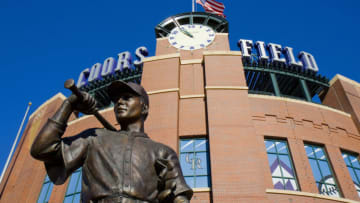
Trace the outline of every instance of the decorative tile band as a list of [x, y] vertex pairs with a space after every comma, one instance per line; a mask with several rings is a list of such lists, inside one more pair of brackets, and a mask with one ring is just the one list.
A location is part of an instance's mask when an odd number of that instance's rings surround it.
[[250, 94], [247, 96], [254, 98], [271, 99], [275, 100], [279, 100], [289, 102], [294, 102], [299, 103], [316, 107], [331, 111], [341, 114], [348, 117], [351, 117], [351, 115], [347, 113], [330, 107], [319, 104], [309, 102], [305, 101], [297, 100], [298, 99], [287, 98], [274, 96], [264, 95]]

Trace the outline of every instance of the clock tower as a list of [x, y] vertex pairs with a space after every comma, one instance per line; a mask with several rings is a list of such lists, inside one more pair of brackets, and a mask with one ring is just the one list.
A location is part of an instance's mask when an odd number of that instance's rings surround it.
[[230, 49], [228, 39], [228, 21], [224, 18], [213, 14], [200, 12], [195, 12], [191, 13], [184, 13], [169, 17], [160, 23], [155, 27], [156, 39], [157, 37], [156, 55], [159, 55], [175, 53], [180, 53], [181, 59], [189, 59], [202, 58], [203, 51], [212, 50], [218, 50], [229, 51]]
[[[230, 51], [228, 32], [228, 21], [224, 18], [213, 14], [202, 12], [189, 12], [175, 15], [167, 18], [161, 22], [155, 27], [156, 43], [156, 47], [155, 56], [145, 58], [142, 73], [141, 83], [148, 92], [151, 104], [157, 104], [151, 106], [149, 116], [145, 124], [147, 131], [155, 140], [166, 143], [176, 149], [178, 149], [178, 137], [194, 136], [207, 137], [210, 129], [208, 125], [209, 116], [206, 108], [207, 102], [220, 99], [216, 97], [212, 98], [208, 97], [208, 93], [225, 91], [226, 95], [229, 90], [241, 91], [247, 95], [247, 89], [242, 62], [241, 51]], [[174, 135], [170, 137], [169, 133]]]
[[[236, 177], [244, 176], [251, 176], [241, 164], [241, 158], [238, 154], [233, 152], [240, 149], [231, 143], [247, 143], [250, 139], [238, 136], [242, 126], [251, 126], [251, 121], [249, 113], [248, 93], [240, 51], [230, 51], [228, 32], [228, 22], [225, 18], [212, 14], [200, 12], [176, 14], [164, 20], [155, 27], [156, 41], [156, 47], [155, 56], [144, 58], [141, 83], [148, 92], [150, 100], [150, 111], [145, 127], [146, 131], [151, 138], [159, 142], [168, 144], [179, 153], [181, 164], [187, 169], [183, 172], [188, 184], [194, 189], [193, 202], [209, 202], [211, 198], [215, 202], [223, 202], [225, 198], [233, 202], [238, 199], [241, 192], [248, 193], [247, 189], [243, 191]], [[210, 156], [203, 151], [198, 155], [188, 155], [184, 151], [190, 139], [196, 138], [203, 143], [209, 143], [208, 149], [222, 152]], [[250, 130], [245, 133], [253, 139], [254, 131]], [[241, 181], [246, 185], [253, 185], [253, 181]], [[230, 191], [232, 196], [221, 191]], [[198, 178], [191, 179], [195, 173]], [[262, 168], [257, 165], [253, 168]], [[209, 169], [211, 165], [211, 175]]]

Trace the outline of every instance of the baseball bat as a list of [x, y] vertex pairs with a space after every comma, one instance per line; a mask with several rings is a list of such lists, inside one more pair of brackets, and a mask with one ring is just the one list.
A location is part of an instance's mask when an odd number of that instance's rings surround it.
[[[64, 83], [64, 87], [67, 89], [71, 90], [73, 94], [74, 94], [81, 100], [83, 100], [83, 96], [80, 91], [75, 84], [75, 83], [73, 79], [69, 79]], [[117, 131], [116, 128], [115, 128], [97, 111], [96, 112], [95, 110], [94, 115], [101, 123], [106, 129], [113, 131]]]

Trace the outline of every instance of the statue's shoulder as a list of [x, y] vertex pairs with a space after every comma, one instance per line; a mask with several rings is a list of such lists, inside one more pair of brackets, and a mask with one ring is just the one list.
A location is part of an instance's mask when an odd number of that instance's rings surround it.
[[94, 128], [90, 130], [93, 130], [93, 134], [97, 135], [95, 136], [101, 136], [99, 137], [104, 136], [126, 136], [126, 133], [122, 131], [113, 131], [103, 128]]
[[102, 133], [99, 133], [98, 128], [90, 128], [85, 130], [84, 130], [81, 132], [72, 136], [62, 138], [62, 142], [68, 145], [73, 145], [73, 144], [77, 145], [82, 144], [86, 145], [92, 143], [96, 140], [97, 140], [98, 135]]
[[99, 141], [102, 142], [111, 142], [117, 137], [122, 136], [126, 136], [126, 134], [121, 132], [122, 131], [113, 131], [103, 128], [94, 128], [91, 133], [95, 142]]
[[167, 155], [172, 154], [176, 154], [176, 152], [169, 146], [165, 144], [158, 142], [155, 141], [151, 139], [149, 139], [153, 144], [155, 150], [162, 154], [166, 154]]
[[103, 128], [89, 128], [74, 136], [68, 138], [75, 140], [74, 139], [90, 140], [93, 140], [108, 135], [108, 134], [113, 131], [110, 131]]

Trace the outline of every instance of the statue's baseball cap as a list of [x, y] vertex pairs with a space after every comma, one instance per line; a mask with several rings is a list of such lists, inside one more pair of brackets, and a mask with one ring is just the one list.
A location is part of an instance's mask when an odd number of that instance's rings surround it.
[[149, 98], [147, 93], [145, 89], [140, 85], [132, 82], [114, 81], [108, 87], [107, 91], [110, 98], [114, 103], [116, 103], [118, 99], [120, 94], [125, 93], [133, 93], [143, 98], [144, 103], [148, 106], [149, 106]]

